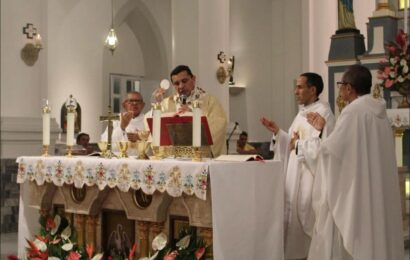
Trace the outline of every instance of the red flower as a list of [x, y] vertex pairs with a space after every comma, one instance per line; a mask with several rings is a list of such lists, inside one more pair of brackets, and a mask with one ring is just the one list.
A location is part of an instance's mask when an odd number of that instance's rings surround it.
[[400, 46], [403, 50], [404, 49], [406, 42], [406, 36], [403, 30], [401, 29], [400, 29], [398, 34], [396, 36], [396, 41]]
[[175, 250], [171, 252], [164, 256], [163, 260], [175, 260], [175, 259], [178, 254], [179, 253]]
[[132, 248], [129, 253], [129, 260], [132, 260], [134, 256], [137, 246], [137, 242], [136, 244], [135, 242]]
[[53, 219], [54, 218], [48, 218], [46, 224], [46, 231], [49, 231], [54, 228], [56, 224], [55, 223]]
[[67, 260], [79, 260], [81, 255], [77, 252], [73, 251], [71, 252], [70, 253], [67, 258]]
[[196, 250], [195, 254], [196, 260], [198, 260], [202, 257], [205, 252], [205, 247], [203, 247], [199, 248], [198, 250]]
[[90, 260], [93, 254], [94, 250], [94, 249], [92, 244], [87, 244], [86, 247], [86, 251], [89, 258]]
[[14, 255], [11, 255], [7, 256], [7, 259], [10, 260], [20, 260]]

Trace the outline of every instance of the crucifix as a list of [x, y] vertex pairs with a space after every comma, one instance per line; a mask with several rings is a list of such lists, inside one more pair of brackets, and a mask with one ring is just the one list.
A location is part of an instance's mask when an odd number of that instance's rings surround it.
[[110, 158], [114, 156], [113, 155], [111, 151], [113, 124], [113, 120], [120, 120], [120, 116], [113, 113], [112, 112], [111, 106], [108, 106], [108, 115], [106, 116], [100, 116], [100, 120], [101, 122], [106, 121], [108, 122], [108, 128], [107, 147], [107, 152], [106, 157]]

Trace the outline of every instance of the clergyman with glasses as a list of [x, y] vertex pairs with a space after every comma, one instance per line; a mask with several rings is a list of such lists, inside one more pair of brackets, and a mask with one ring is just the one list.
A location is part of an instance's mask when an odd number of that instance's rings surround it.
[[[113, 122], [113, 126], [112, 139], [113, 142], [124, 141], [137, 142], [135, 141], [139, 140], [137, 133], [138, 130], [145, 130], [144, 115], [142, 111], [145, 105], [142, 96], [139, 92], [134, 91], [127, 93], [127, 97], [122, 103], [123, 111], [120, 116], [120, 122], [116, 121]], [[107, 140], [108, 133], [108, 129], [106, 129], [101, 138], [101, 140]]]

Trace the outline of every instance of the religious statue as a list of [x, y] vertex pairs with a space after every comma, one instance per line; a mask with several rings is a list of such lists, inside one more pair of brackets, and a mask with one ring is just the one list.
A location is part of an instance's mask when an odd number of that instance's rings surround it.
[[354, 16], [353, 9], [353, 0], [338, 0], [338, 26], [339, 30], [342, 29], [356, 29]]

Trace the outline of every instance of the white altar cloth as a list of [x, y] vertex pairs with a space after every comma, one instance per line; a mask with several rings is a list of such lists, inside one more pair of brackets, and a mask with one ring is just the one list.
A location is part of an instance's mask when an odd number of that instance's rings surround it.
[[[209, 161], [197, 162], [173, 160], [150, 161], [129, 159], [105, 159], [90, 157], [19, 157], [18, 182], [23, 183], [30, 181], [36, 181], [38, 185], [42, 185], [46, 182], [52, 182], [56, 185], [60, 186], [66, 183], [78, 186], [87, 185], [97, 185], [101, 188], [108, 186], [112, 188], [117, 187], [125, 191], [131, 188], [141, 188], [145, 193], [152, 194], [155, 190], [166, 191], [172, 196], [181, 196], [182, 192], [196, 196], [201, 199], [206, 199], [206, 192], [208, 188], [207, 177], [210, 173], [211, 186], [214, 260], [249, 259], [283, 260], [283, 221], [284, 199], [284, 179], [281, 162], [276, 161], [256, 162], [223, 162]], [[26, 244], [25, 239], [39, 232], [26, 225], [34, 219], [23, 204], [24, 192], [23, 186], [20, 200], [19, 233], [19, 256], [23, 255]], [[126, 186], [120, 176], [128, 169], [131, 181]], [[101, 163], [106, 170], [105, 178], [98, 177], [100, 173], [96, 169]], [[74, 176], [76, 171], [85, 173], [77, 184]], [[142, 182], [136, 182], [136, 172], [140, 172], [139, 178]], [[148, 174], [144, 173], [149, 167]], [[77, 165], [81, 161], [81, 168]]]
[[176, 197], [181, 196], [183, 192], [189, 195], [195, 194], [198, 198], [205, 200], [207, 187], [208, 166], [208, 162], [200, 162], [165, 160], [160, 161], [142, 160], [136, 160], [131, 158], [113, 159], [108, 159], [93, 157], [80, 156], [71, 158], [62, 156], [50, 157], [20, 157], [16, 159], [18, 164], [17, 183], [23, 183], [27, 180], [32, 181], [36, 181], [37, 185], [42, 185], [45, 183], [53, 183], [57, 186], [63, 186], [63, 184], [74, 184], [75, 187], [82, 188], [85, 183], [88, 186], [97, 185], [101, 191], [107, 186], [111, 188], [118, 187], [121, 191], [126, 192], [131, 188], [137, 190], [141, 188], [144, 193], [148, 194], [152, 194], [157, 190], [161, 192], [167, 191], [171, 196]]
[[284, 184], [285, 178], [281, 169], [282, 165], [279, 161], [267, 161], [265, 162], [233, 162], [229, 163], [223, 162], [211, 162], [210, 167], [211, 193], [212, 199], [213, 247], [214, 259], [219, 260], [254, 259], [273, 260], [284, 260], [283, 228], [284, 204]]

